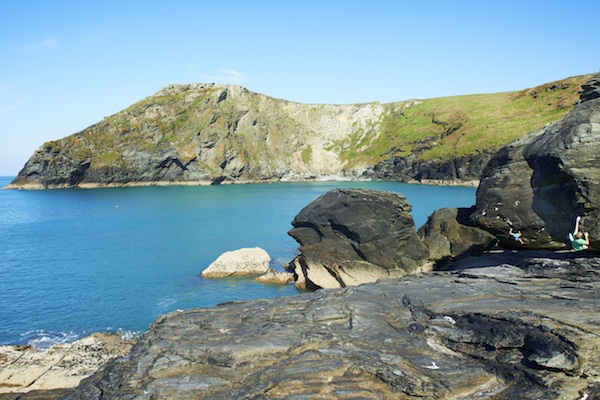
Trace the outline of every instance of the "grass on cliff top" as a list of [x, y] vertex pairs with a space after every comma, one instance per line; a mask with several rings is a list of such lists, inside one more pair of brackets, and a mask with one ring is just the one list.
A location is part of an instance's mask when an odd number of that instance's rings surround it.
[[[589, 80], [592, 75], [584, 75], [553, 82], [531, 89], [513, 92], [457, 96], [384, 104], [385, 111], [376, 122], [365, 128], [357, 129], [344, 140], [331, 142], [327, 149], [337, 153], [342, 161], [347, 161], [347, 168], [359, 165], [373, 165], [394, 156], [406, 157], [412, 154], [424, 160], [437, 158], [444, 159], [472, 154], [481, 151], [493, 151], [514, 140], [563, 117], [578, 102], [582, 84]], [[121, 163], [123, 149], [138, 151], [158, 151], [162, 148], [174, 147], [187, 162], [197, 156], [196, 136], [202, 131], [204, 141], [208, 143], [212, 136], [224, 135], [249, 110], [261, 110], [257, 103], [238, 110], [235, 99], [215, 100], [214, 95], [217, 89], [209, 87], [201, 91], [164, 92], [142, 100], [125, 110], [98, 123], [79, 133], [49, 144], [60, 148], [67, 157], [76, 160], [92, 160], [95, 168]], [[293, 119], [285, 119], [285, 111], [281, 110], [283, 120], [270, 119], [263, 124], [270, 124], [270, 142], [296, 136], [301, 129]], [[252, 134], [242, 141], [242, 135], [236, 135], [234, 139], [239, 151], [249, 160], [268, 156], [269, 152], [264, 141], [254, 141]], [[312, 156], [311, 149], [304, 149], [301, 155], [302, 162], [308, 163]], [[210, 103], [211, 107], [198, 107], [204, 103]], [[216, 148], [221, 155], [227, 149]]]
[[584, 75], [550, 83], [533, 88], [515, 92], [459, 96], [429, 99], [420, 101], [417, 105], [406, 107], [404, 103], [394, 103], [386, 104], [387, 111], [378, 123], [364, 131], [357, 132], [347, 140], [333, 144], [333, 148], [339, 151], [341, 157], [351, 165], [366, 163], [373, 164], [395, 156], [405, 157], [413, 153], [422, 159], [458, 157], [486, 150], [494, 150], [528, 133], [542, 128], [549, 123], [558, 120], [571, 110], [579, 100], [581, 85], [590, 79], [591, 75]]

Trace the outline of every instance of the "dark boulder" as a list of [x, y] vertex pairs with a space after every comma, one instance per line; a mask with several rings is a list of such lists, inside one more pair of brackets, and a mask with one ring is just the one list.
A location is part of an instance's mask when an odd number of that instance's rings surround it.
[[404, 196], [396, 193], [359, 189], [336, 190], [326, 193], [301, 210], [292, 222], [294, 228], [288, 232], [300, 245], [300, 255], [289, 264], [298, 277], [297, 286], [312, 289], [330, 287], [342, 287], [373, 281], [383, 277], [396, 277], [430, 268], [427, 248], [418, 235], [410, 212], [412, 208]]
[[[521, 231], [525, 245], [532, 247], [552, 243], [552, 239], [546, 230], [544, 220], [533, 211], [533, 190], [530, 183], [533, 172], [523, 155], [525, 147], [542, 134], [542, 130], [530, 134], [513, 142], [499, 151], [486, 167], [477, 190], [475, 210], [472, 215], [477, 225], [486, 230], [498, 238], [503, 246], [518, 246], [509, 233], [511, 228], [517, 232]], [[554, 247], [561, 247], [563, 243], [557, 243]]]
[[473, 208], [444, 208], [435, 211], [418, 231], [423, 240], [428, 247], [430, 252], [430, 260], [437, 262], [438, 267], [443, 266], [448, 261], [472, 255], [481, 254], [484, 249], [492, 248], [497, 242], [496, 237], [482, 229], [471, 225], [469, 218]]

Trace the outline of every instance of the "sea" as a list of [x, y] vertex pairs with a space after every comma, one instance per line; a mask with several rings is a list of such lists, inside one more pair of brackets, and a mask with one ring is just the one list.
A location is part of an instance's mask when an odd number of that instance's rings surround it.
[[[259, 283], [247, 278], [212, 280], [202, 278], [200, 273], [224, 252], [247, 247], [261, 247], [269, 253], [273, 269], [282, 271], [298, 252], [298, 243], [286, 233], [292, 228], [291, 222], [301, 209], [330, 189], [355, 187], [400, 193], [411, 203], [416, 227], [420, 227], [434, 210], [445, 207], [471, 207], [475, 201], [475, 187], [438, 186], [385, 182], [336, 181], [331, 182], [273, 183], [233, 185], [105, 188], [99, 189], [0, 190], [0, 344], [28, 344], [42, 350], [54, 344], [70, 342], [95, 332], [114, 332], [130, 338], [145, 332], [158, 315], [181, 309], [213, 306], [224, 302], [298, 295], [303, 293], [292, 284], [278, 285]], [[0, 188], [10, 183], [14, 177], [0, 177]]]

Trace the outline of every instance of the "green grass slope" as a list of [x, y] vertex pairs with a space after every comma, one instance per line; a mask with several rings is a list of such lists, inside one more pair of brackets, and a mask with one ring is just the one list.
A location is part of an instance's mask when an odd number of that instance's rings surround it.
[[[515, 92], [468, 95], [380, 104], [332, 105], [301, 104], [257, 94], [238, 86], [204, 84], [170, 85], [153, 95], [75, 134], [44, 144], [33, 156], [17, 179], [22, 182], [37, 181], [42, 186], [71, 184], [85, 178], [85, 182], [117, 182], [121, 183], [186, 179], [192, 180], [237, 179], [256, 180], [273, 179], [288, 174], [293, 177], [338, 173], [357, 173], [393, 157], [406, 157], [411, 161], [450, 160], [479, 152], [492, 152], [517, 138], [562, 118], [579, 100], [582, 84], [591, 79], [591, 74], [570, 78]], [[182, 170], [170, 169], [173, 163]]]
[[415, 101], [414, 104], [400, 103], [385, 104], [386, 110], [377, 123], [369, 127], [366, 132], [358, 132], [344, 140], [335, 143], [334, 147], [349, 165], [374, 164], [394, 156], [405, 157], [412, 154], [423, 160], [438, 158], [445, 159], [452, 157], [459, 157], [479, 151], [494, 150], [532, 131], [540, 129], [547, 124], [560, 119], [578, 102], [582, 84], [589, 80], [592, 75], [582, 75], [515, 92], [456, 96]]

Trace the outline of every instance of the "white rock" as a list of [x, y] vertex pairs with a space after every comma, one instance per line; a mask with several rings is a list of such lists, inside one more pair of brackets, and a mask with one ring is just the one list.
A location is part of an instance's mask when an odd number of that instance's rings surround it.
[[267, 252], [260, 248], [256, 247], [254, 248], [243, 248], [238, 250], [225, 252], [220, 256], [202, 272], [201, 276], [205, 278], [218, 278], [251, 275], [256, 275], [265, 273], [269, 270], [269, 266], [271, 259]]

